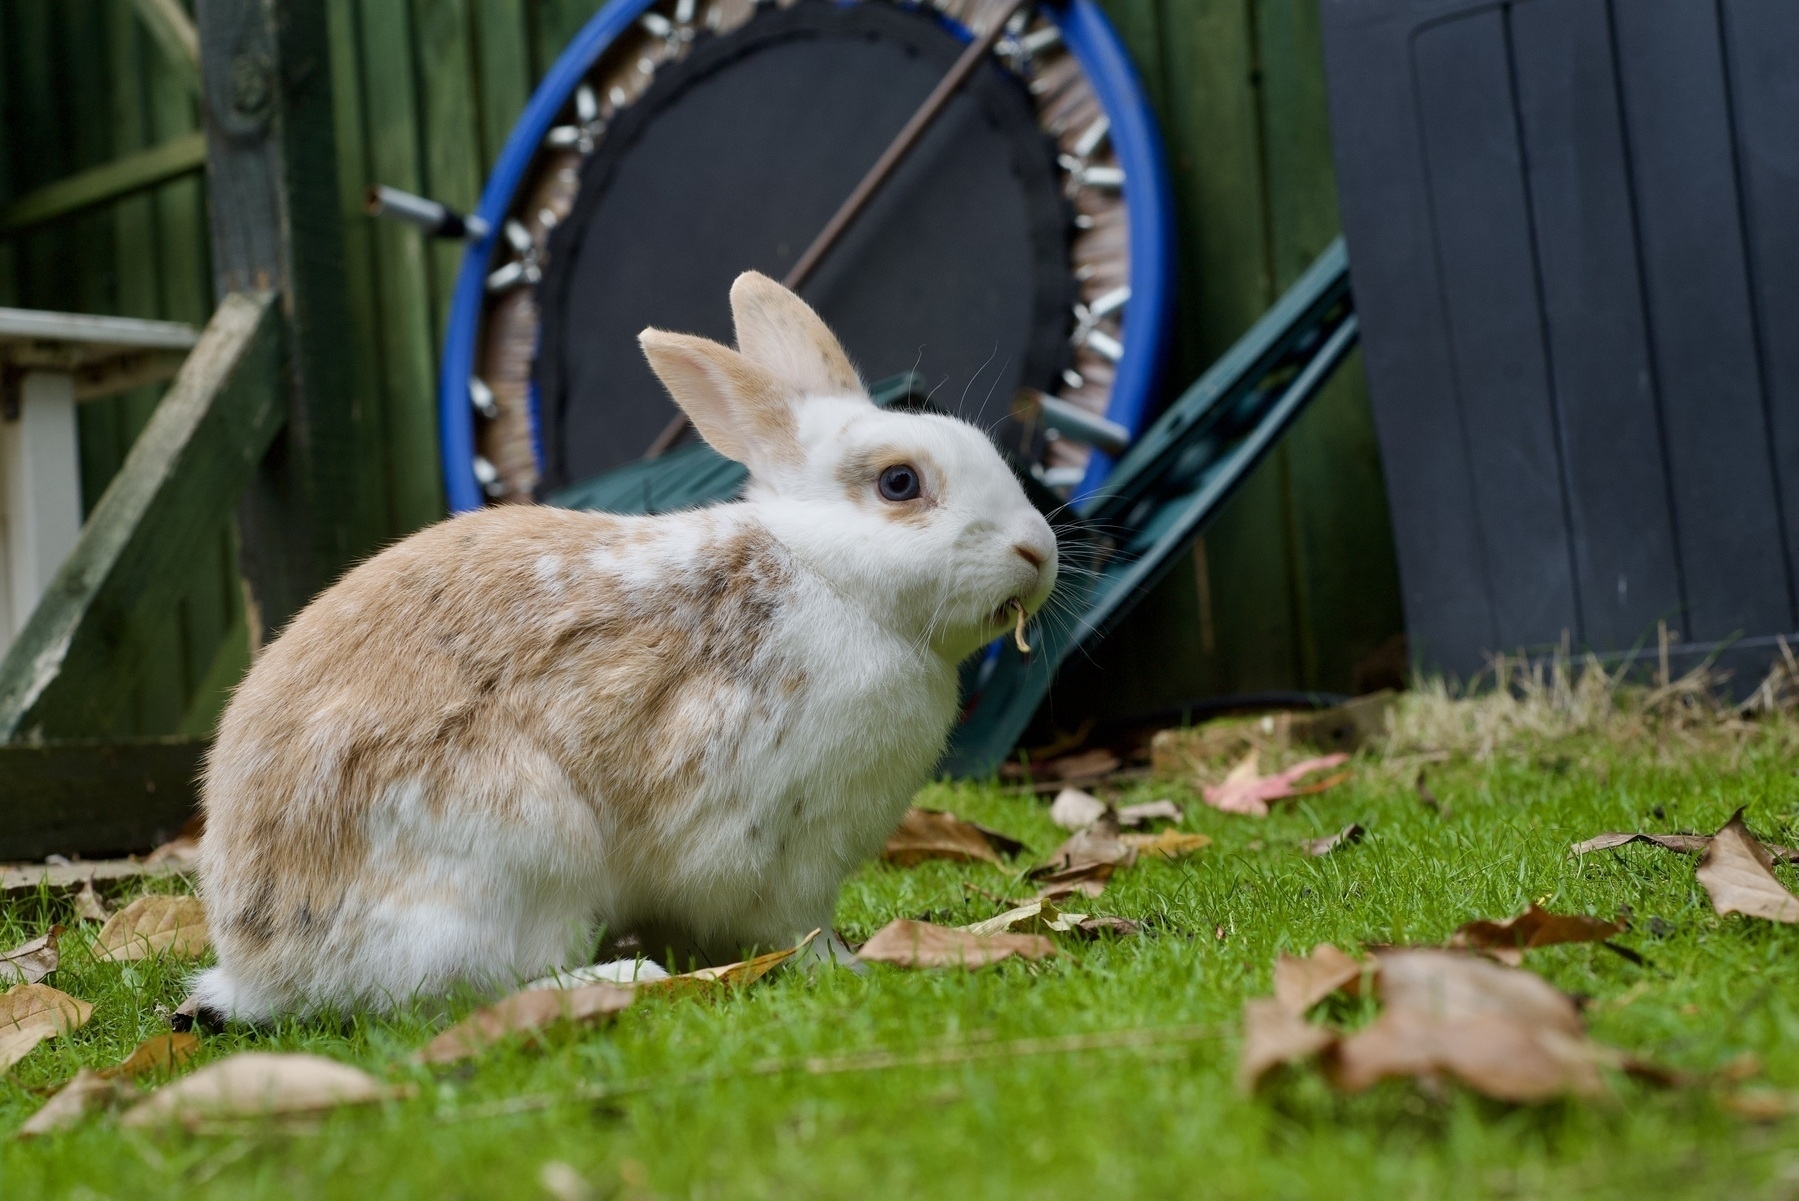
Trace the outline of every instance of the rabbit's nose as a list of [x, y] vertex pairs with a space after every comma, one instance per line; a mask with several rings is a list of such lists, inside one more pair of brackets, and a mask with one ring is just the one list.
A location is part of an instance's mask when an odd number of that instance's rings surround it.
[[1023, 544], [1016, 544], [1013, 549], [1022, 558], [1034, 569], [1040, 569], [1047, 557], [1035, 549]]

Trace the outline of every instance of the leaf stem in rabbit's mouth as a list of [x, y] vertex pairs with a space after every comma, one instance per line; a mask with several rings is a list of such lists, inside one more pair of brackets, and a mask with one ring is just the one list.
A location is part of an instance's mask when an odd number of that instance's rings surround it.
[[1016, 618], [1016, 624], [1013, 632], [1015, 644], [1020, 652], [1028, 654], [1034, 648], [1026, 641], [1025, 632], [1027, 614], [1022, 602], [1017, 598], [1013, 598], [1007, 602], [1006, 608], [1015, 612]]

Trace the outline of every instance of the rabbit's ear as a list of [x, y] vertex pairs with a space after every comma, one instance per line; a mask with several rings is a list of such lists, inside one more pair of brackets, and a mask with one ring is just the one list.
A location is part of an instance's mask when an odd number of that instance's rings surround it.
[[863, 387], [845, 351], [821, 318], [794, 292], [756, 271], [739, 274], [731, 289], [730, 297], [738, 349], [749, 359], [769, 371], [801, 395], [864, 396]]
[[704, 338], [649, 328], [641, 332], [639, 341], [651, 367], [706, 442], [723, 455], [757, 471], [802, 457], [791, 406], [791, 390], [783, 381], [734, 350]]

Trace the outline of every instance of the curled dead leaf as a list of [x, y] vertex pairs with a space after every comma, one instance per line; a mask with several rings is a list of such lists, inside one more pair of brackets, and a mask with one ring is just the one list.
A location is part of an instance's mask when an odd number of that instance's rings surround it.
[[172, 1032], [144, 1040], [119, 1064], [102, 1072], [107, 1077], [135, 1077], [149, 1073], [169, 1072], [183, 1065], [199, 1050], [199, 1038], [190, 1032]]
[[[1634, 832], [1607, 832], [1570, 846], [1570, 855], [1578, 856], [1640, 842], [1683, 854], [1702, 854], [1712, 842], [1710, 836], [1685, 834], [1661, 834]], [[1771, 844], [1762, 844], [1773, 860], [1799, 864], [1799, 849]]]
[[0, 1071], [7, 1070], [44, 1040], [71, 1032], [86, 1023], [92, 1012], [92, 1005], [42, 983], [20, 983], [0, 996]]
[[84, 1068], [46, 1101], [15, 1133], [14, 1138], [25, 1139], [37, 1137], [77, 1126], [91, 1113], [111, 1107], [136, 1095], [130, 1083]]
[[1352, 823], [1333, 834], [1313, 839], [1303, 840], [1300, 845], [1303, 853], [1309, 857], [1322, 857], [1344, 845], [1359, 842], [1366, 832], [1364, 826]]
[[1307, 775], [1337, 766], [1347, 761], [1348, 756], [1342, 753], [1304, 760], [1278, 773], [1267, 776], [1259, 774], [1259, 751], [1252, 750], [1230, 772], [1220, 784], [1203, 786], [1203, 797], [1206, 803], [1225, 812], [1266, 817], [1270, 801], [1325, 791], [1348, 779], [1348, 773], [1340, 773], [1308, 785], [1298, 783]]
[[1184, 820], [1184, 811], [1172, 801], [1164, 799], [1126, 806], [1117, 811], [1120, 827], [1133, 828], [1159, 819], [1177, 823]]
[[1301, 1015], [1278, 999], [1259, 998], [1246, 1001], [1243, 1018], [1244, 1038], [1236, 1080], [1239, 1091], [1250, 1094], [1270, 1070], [1280, 1065], [1294, 1063], [1313, 1057], [1338, 1043], [1338, 1035], [1329, 1029], [1306, 1022]]
[[96, 889], [93, 877], [88, 877], [73, 901], [74, 916], [79, 920], [105, 922], [112, 916], [112, 912]]
[[200, 956], [209, 945], [205, 913], [199, 898], [191, 896], [149, 895], [138, 898], [112, 916], [101, 929], [95, 944], [95, 958], [99, 961], [125, 961], [141, 959], [159, 953], [188, 958]]
[[1799, 898], [1786, 889], [1773, 874], [1771, 855], [1747, 829], [1742, 820], [1743, 810], [1739, 809], [1730, 820], [1712, 839], [1697, 868], [1697, 878], [1707, 891], [1718, 915], [1734, 913], [1789, 924], [1799, 923]]
[[1120, 841], [1134, 850], [1139, 858], [1156, 857], [1170, 859], [1182, 857], [1210, 845], [1212, 841], [1208, 835], [1165, 829], [1156, 834], [1120, 834]]
[[1537, 1101], [1564, 1094], [1592, 1095], [1605, 1089], [1599, 1068], [1610, 1052], [1588, 1041], [1575, 1002], [1533, 973], [1455, 951], [1409, 948], [1377, 953], [1379, 993], [1384, 1009], [1375, 1022], [1341, 1041], [1330, 1057], [1333, 1081], [1346, 1090], [1357, 1091], [1389, 1076], [1427, 1076], [1445, 1071], [1485, 1094], [1510, 1101]]
[[490, 1006], [479, 1009], [440, 1034], [413, 1056], [417, 1062], [441, 1064], [454, 1062], [474, 1056], [495, 1043], [513, 1035], [534, 1034], [550, 1026], [562, 1023], [590, 1025], [608, 1020], [631, 1004], [637, 994], [632, 987], [601, 983], [566, 989], [537, 989], [516, 993]]
[[988, 936], [906, 919], [897, 919], [878, 931], [858, 952], [860, 959], [906, 967], [946, 967], [979, 968], [1015, 956], [1027, 959], [1038, 959], [1055, 954], [1054, 944], [1045, 936], [1029, 934], [1001, 934]]
[[1016, 855], [1025, 848], [1022, 843], [1002, 833], [959, 818], [953, 813], [928, 809], [912, 808], [907, 810], [899, 826], [889, 838], [882, 851], [882, 859], [900, 866], [912, 866], [925, 860], [940, 859], [963, 862], [982, 861], [1003, 866], [1001, 855]]
[[1533, 902], [1523, 914], [1502, 921], [1478, 920], [1464, 924], [1450, 937], [1449, 946], [1484, 951], [1513, 966], [1521, 964], [1525, 949], [1563, 943], [1602, 942], [1627, 929], [1625, 923], [1581, 915], [1557, 914], [1542, 909]]
[[683, 993], [744, 986], [756, 981], [805, 950], [823, 931], [814, 930], [794, 946], [760, 955], [751, 959], [717, 967], [710, 967], [658, 979], [640, 980], [632, 988], [649, 992]]
[[309, 1054], [257, 1052], [239, 1052], [158, 1089], [122, 1116], [121, 1125], [138, 1128], [179, 1124], [193, 1130], [218, 1121], [320, 1112], [346, 1105], [370, 1103], [406, 1094], [409, 1090], [387, 1086], [361, 1070], [333, 1060]]
[[1284, 953], [1277, 956], [1273, 970], [1275, 999], [1295, 1015], [1302, 1015], [1332, 993], [1357, 984], [1364, 970], [1364, 965], [1331, 944], [1323, 943], [1314, 947], [1309, 957], [1302, 958]]
[[1138, 934], [1141, 927], [1138, 923], [1123, 918], [1063, 912], [1050, 900], [1039, 898], [1024, 903], [986, 920], [956, 928], [962, 931], [984, 937], [1008, 933], [1046, 934], [1053, 933], [1075, 934], [1092, 938], [1104, 934], [1127, 936]]
[[1084, 829], [1105, 815], [1108, 809], [1106, 803], [1086, 792], [1073, 788], [1063, 788], [1056, 796], [1050, 807], [1048, 815], [1052, 822], [1066, 830], [1077, 831]]
[[1097, 896], [1116, 869], [1130, 866], [1136, 859], [1136, 850], [1120, 837], [1116, 816], [1109, 812], [1059, 845], [1045, 864], [1033, 869], [1028, 875], [1041, 883], [1042, 890], [1038, 895], [1046, 899], [1078, 891], [1090, 896]]
[[59, 924], [53, 926], [43, 935], [5, 952], [0, 952], [0, 985], [19, 983], [34, 984], [56, 970], [60, 962], [58, 939], [64, 928]]

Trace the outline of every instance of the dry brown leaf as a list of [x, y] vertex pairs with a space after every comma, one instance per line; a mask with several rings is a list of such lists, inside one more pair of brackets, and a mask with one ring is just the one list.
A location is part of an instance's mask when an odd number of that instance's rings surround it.
[[[1702, 854], [1711, 842], [1710, 836], [1685, 834], [1658, 834], [1635, 832], [1607, 832], [1570, 846], [1570, 855], [1578, 856], [1597, 851], [1611, 849], [1635, 842], [1640, 842], [1658, 846], [1674, 852], [1688, 854]], [[1799, 849], [1780, 845], [1763, 843], [1764, 847], [1775, 861], [1799, 863]]]
[[1358, 982], [1365, 966], [1330, 943], [1316, 945], [1308, 958], [1302, 958], [1282, 953], [1275, 960], [1273, 976], [1275, 999], [1296, 1015], [1302, 1015], [1332, 993]]
[[900, 866], [912, 866], [925, 860], [940, 859], [964, 862], [981, 861], [1004, 865], [1000, 854], [1015, 855], [1024, 849], [1023, 844], [999, 832], [959, 818], [953, 813], [912, 807], [906, 812], [899, 826], [889, 838], [882, 852], [882, 859]]
[[1799, 1094], [1771, 1088], [1755, 1088], [1726, 1093], [1719, 1098], [1721, 1106], [1738, 1115], [1755, 1121], [1770, 1122], [1777, 1121], [1799, 1112]]
[[389, 1087], [357, 1068], [318, 1056], [292, 1053], [239, 1052], [158, 1089], [122, 1117], [122, 1126], [141, 1128], [178, 1123], [192, 1130], [216, 1121], [318, 1112], [345, 1105], [375, 1102], [403, 1094], [404, 1090]]
[[72, 1031], [84, 1024], [92, 1014], [92, 1005], [44, 984], [22, 982], [0, 996], [0, 1072], [7, 1070], [43, 1041]]
[[1233, 768], [1221, 784], [1203, 786], [1203, 796], [1206, 803], [1222, 811], [1257, 816], [1267, 816], [1269, 801], [1324, 791], [1348, 778], [1348, 773], [1342, 773], [1308, 785], [1301, 785], [1299, 781], [1309, 774], [1337, 766], [1347, 761], [1348, 756], [1342, 753], [1304, 760], [1274, 775], [1262, 776], [1258, 771], [1259, 751], [1252, 751]]
[[1575, 1002], [1533, 973], [1456, 951], [1412, 948], [1378, 952], [1378, 989], [1384, 1009], [1377, 1021], [1343, 1040], [1332, 1054], [1332, 1076], [1340, 1087], [1356, 1092], [1387, 1076], [1429, 1076], [1445, 1070], [1481, 1092], [1508, 1101], [1535, 1101], [1569, 1093], [1588, 1095], [1604, 1090], [1599, 1068], [1611, 1053], [1588, 1041]]
[[107, 1077], [136, 1077], [147, 1073], [171, 1071], [187, 1062], [199, 1049], [199, 1038], [190, 1032], [172, 1032], [144, 1040], [119, 1064], [102, 1072]]
[[1105, 815], [1108, 808], [1106, 803], [1086, 792], [1073, 788], [1064, 788], [1056, 796], [1049, 810], [1048, 817], [1057, 825], [1067, 830], [1076, 831], [1082, 830]]
[[1030, 959], [1039, 959], [1056, 953], [1052, 940], [1040, 935], [1010, 934], [983, 936], [969, 932], [906, 919], [897, 919], [873, 935], [857, 953], [861, 959], [907, 967], [951, 967], [978, 968], [1015, 956]]
[[956, 928], [962, 931], [984, 937], [1007, 933], [1033, 933], [1064, 932], [1087, 915], [1062, 913], [1052, 901], [1039, 898], [1027, 901], [993, 917]]
[[1172, 801], [1165, 799], [1125, 806], [1117, 811], [1120, 827], [1134, 828], [1156, 820], [1165, 820], [1178, 823], [1184, 819], [1184, 811]]
[[86, 880], [73, 902], [74, 915], [78, 920], [104, 922], [110, 919], [112, 912], [94, 886], [94, 881], [91, 877]]
[[1745, 828], [1740, 808], [1713, 838], [1697, 866], [1697, 878], [1707, 891], [1718, 915], [1735, 913], [1788, 924], [1799, 923], [1799, 900], [1773, 875], [1771, 855]]
[[1522, 962], [1523, 951], [1535, 947], [1574, 942], [1602, 942], [1628, 928], [1622, 921], [1612, 921], [1581, 915], [1556, 914], [1542, 909], [1533, 902], [1523, 914], [1502, 921], [1478, 920], [1464, 924], [1450, 937], [1449, 946], [1485, 951], [1513, 967]]
[[1322, 857], [1344, 845], [1359, 842], [1366, 832], [1365, 828], [1359, 824], [1352, 823], [1333, 834], [1314, 839], [1302, 840], [1301, 847], [1303, 853], [1309, 857]]
[[447, 1064], [471, 1057], [511, 1035], [534, 1033], [552, 1025], [567, 1022], [591, 1025], [608, 1020], [631, 1004], [637, 994], [632, 987], [601, 983], [568, 989], [540, 989], [516, 993], [493, 1005], [479, 1009], [440, 1034], [413, 1056], [417, 1062]]
[[1090, 779], [1108, 775], [1120, 768], [1122, 764], [1118, 757], [1104, 747], [1054, 759], [1044, 765], [1046, 772], [1054, 778], [1061, 780]]
[[15, 1138], [26, 1139], [71, 1128], [79, 1124], [93, 1111], [109, 1108], [136, 1095], [129, 1083], [89, 1069], [83, 1068], [48, 1100], [15, 1133]]
[[748, 985], [758, 980], [808, 947], [822, 930], [814, 930], [793, 947], [762, 954], [751, 959], [717, 967], [711, 967], [658, 979], [635, 982], [631, 987], [646, 991], [682, 993]]
[[1139, 858], [1154, 857], [1171, 859], [1181, 857], [1210, 845], [1211, 838], [1203, 834], [1182, 832], [1171, 829], [1166, 829], [1156, 834], [1123, 834], [1119, 836], [1121, 842], [1135, 850]]
[[58, 968], [59, 962], [58, 938], [64, 929], [59, 923], [52, 926], [46, 934], [0, 954], [0, 985], [19, 983], [36, 983]]
[[1074, 835], [1053, 852], [1048, 862], [1032, 870], [1028, 875], [1040, 881], [1043, 890], [1038, 896], [1063, 895], [1076, 891], [1096, 896], [1116, 869], [1130, 866], [1136, 859], [1136, 850], [1120, 838], [1115, 814], [1108, 813]]
[[1269, 1071], [1279, 1065], [1297, 1062], [1314, 1056], [1336, 1044], [1338, 1037], [1334, 1031], [1307, 1022], [1289, 1006], [1276, 999], [1258, 998], [1246, 1002], [1244, 1009], [1244, 1041], [1236, 1079], [1238, 1090], [1250, 1094]]
[[142, 959], [158, 952], [180, 957], [197, 957], [205, 951], [209, 944], [204, 908], [198, 898], [191, 896], [150, 895], [140, 897], [112, 916], [101, 929], [95, 944], [95, 959], [101, 961], [124, 961]]

